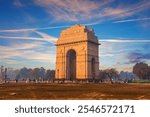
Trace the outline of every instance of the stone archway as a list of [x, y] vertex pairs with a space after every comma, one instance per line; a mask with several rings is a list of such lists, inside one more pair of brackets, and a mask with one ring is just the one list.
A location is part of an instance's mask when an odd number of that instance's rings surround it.
[[[55, 75], [57, 80], [85, 80], [98, 79], [99, 73], [99, 42], [95, 34], [93, 29], [88, 29], [87, 26], [83, 25], [83, 26], [78, 25], [74, 25], [74, 26], [68, 28], [62, 31], [57, 41], [56, 46], [56, 73]], [[91, 59], [94, 58], [93, 60]]]
[[67, 56], [66, 59], [67, 59], [66, 62], [66, 79], [69, 80], [73, 80], [71, 81], [76, 80], [76, 54], [75, 50], [72, 49], [68, 51], [66, 55]]

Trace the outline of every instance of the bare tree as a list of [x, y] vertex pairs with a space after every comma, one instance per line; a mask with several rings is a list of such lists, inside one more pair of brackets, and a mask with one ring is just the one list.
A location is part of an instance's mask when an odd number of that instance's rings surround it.
[[103, 70], [101, 70], [99, 76], [101, 79], [101, 80], [105, 80], [105, 79], [109, 78], [110, 81], [113, 85], [114, 81], [113, 83], [113, 78], [115, 78], [115, 79], [119, 77], [118, 74], [119, 74], [117, 70], [113, 68], [109, 69]]
[[6, 84], [7, 76], [7, 68], [5, 68], [4, 75], [5, 82]]
[[4, 69], [4, 66], [1, 66], [1, 73], [2, 80], [3, 82], [3, 79], [6, 84], [7, 76], [7, 68], [5, 67]]
[[4, 66], [1, 66], [1, 74], [0, 78], [1, 76], [1, 81], [3, 81], [4, 77]]

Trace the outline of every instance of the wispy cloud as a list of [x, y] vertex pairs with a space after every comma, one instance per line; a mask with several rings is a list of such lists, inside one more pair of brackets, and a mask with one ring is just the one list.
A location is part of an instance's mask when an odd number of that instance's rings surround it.
[[[130, 40], [126, 41], [119, 40], [115, 41], [109, 40], [104, 41], [106, 40], [102, 41], [101, 40], [101, 45], [99, 47], [99, 51], [100, 63], [100, 67], [102, 70], [102, 65], [106, 70], [106, 68], [111, 67], [113, 66], [117, 68], [117, 70], [125, 70], [125, 67], [129, 68], [128, 71], [131, 71], [133, 67], [133, 65], [137, 62], [145, 62], [149, 64], [150, 64], [150, 55], [148, 50], [150, 49], [150, 40], [145, 41], [141, 40], [139, 41], [133, 40], [135, 41]], [[116, 65], [117, 62], [120, 62], [120, 65]]]
[[0, 39], [11, 39], [24, 40], [32, 40], [41, 41], [45, 41], [51, 43], [55, 43], [57, 40], [57, 38], [49, 35], [45, 33], [37, 31], [33, 31], [36, 33], [41, 37], [29, 37], [19, 36], [21, 37], [17, 36], [13, 37], [15, 36], [0, 36]]
[[100, 55], [102, 56], [100, 57], [108, 56], [109, 57], [113, 57], [114, 55], [115, 54], [110, 54], [106, 53], [108, 54], [104, 53]]
[[1, 58], [10, 58], [23, 55], [26, 50], [28, 49], [32, 49], [36, 47], [40, 47], [38, 46], [42, 44], [38, 42], [39, 43], [32, 43], [28, 44], [30, 43], [18, 44], [13, 44], [10, 46], [0, 46], [0, 47], [1, 52], [0, 50]]
[[[41, 0], [34, 0], [34, 3], [39, 6], [45, 9], [48, 14], [56, 20], [59, 21], [70, 21], [74, 22], [79, 21], [94, 20], [103, 21], [116, 19], [130, 17], [128, 16], [132, 16], [138, 13], [148, 9], [150, 8], [150, 2], [146, 0], [143, 0], [133, 4], [129, 4], [127, 3], [123, 5], [118, 2], [114, 0], [107, 0], [97, 1], [85, 0], [87, 1], [81, 0]], [[115, 3], [116, 5], [113, 7], [112, 8], [111, 3]]]
[[101, 14], [103, 15], [101, 16], [107, 17], [105, 16], [110, 17], [107, 19], [113, 20], [111, 19], [116, 19], [129, 17], [134, 15], [145, 10], [150, 9], [150, 1], [145, 0], [141, 1], [140, 1], [134, 4], [119, 5], [121, 4], [116, 5], [116, 7], [109, 7], [109, 6], [103, 9]]
[[[50, 51], [43, 53], [44, 52], [39, 52], [31, 51], [33, 52], [29, 52], [21, 56], [26, 59], [33, 60], [41, 61], [44, 62], [42, 61], [52, 63], [54, 64], [55, 62], [55, 54], [50, 52]], [[49, 52], [49, 53], [48, 54], [48, 52]]]
[[137, 42], [135, 43], [148, 42], [149, 44], [150, 40], [116, 40], [112, 39], [108, 39], [106, 40], [99, 40], [100, 44], [102, 42], [106, 42], [119, 43], [134, 43]]
[[14, 0], [13, 3], [16, 7], [23, 7], [24, 6], [21, 2], [20, 0]]
[[[66, 28], [73, 26], [71, 25], [64, 25], [62, 26], [52, 26], [46, 27], [32, 28], [24, 28], [16, 29], [12, 29], [4, 30], [6, 29], [2, 30], [1, 28], [0, 33], [13, 33], [26, 32], [33, 32], [42, 30], [53, 29]], [[99, 24], [99, 22], [92, 22], [94, 23], [89, 23], [79, 24], [82, 25], [86, 25], [87, 26]]]
[[54, 52], [55, 48], [51, 49], [50, 48], [48, 49], [43, 53], [43, 51], [38, 51], [38, 48], [44, 48], [44, 44], [43, 46], [44, 43], [39, 42], [35, 42], [33, 43], [29, 43], [17, 44], [13, 44], [10, 46], [0, 46], [0, 48], [1, 52], [0, 50], [1, 59], [10, 59], [18, 57], [25, 59], [32, 60], [42, 61], [51, 62], [53, 63], [55, 60], [55, 54]]
[[71, 27], [66, 25], [64, 26], [59, 26], [49, 27], [35, 28], [30, 28], [16, 29], [12, 29], [4, 30], [0, 30], [0, 32], [9, 33], [23, 32], [32, 31], [44, 30], [49, 29], [62, 28], [69, 27]]
[[0, 50], [3, 51], [9, 51], [13, 50], [26, 49], [31, 49], [37, 47], [41, 46], [39, 45], [45, 44], [41, 42], [34, 42], [32, 43], [24, 43], [20, 44], [14, 43], [16, 44], [12, 44], [9, 46], [0, 46]]
[[14, 58], [15, 60], [19, 60], [16, 58], [22, 58], [21, 62], [22, 61], [24, 61], [24, 59], [29, 60], [33, 60], [42, 62], [46, 62], [53, 63], [54, 65], [55, 59], [55, 54], [50, 52], [50, 50], [48, 54], [48, 52], [42, 53], [44, 52], [30, 51], [24, 51], [16, 50], [12, 50], [10, 51], [0, 52], [1, 56], [1, 59], [10, 59]]
[[[11, 43], [7, 46], [1, 45], [0, 48], [1, 52], [0, 50], [1, 59], [10, 59], [15, 58], [13, 59], [17, 60], [17, 58], [23, 58], [22, 61], [24, 61], [24, 59], [29, 60], [31, 60], [43, 62], [52, 62], [52, 64], [55, 60], [55, 48], [54, 46], [51, 50], [50, 48], [51, 46], [50, 44], [47, 48], [47, 44], [50, 43], [54, 44], [57, 40], [57, 38], [43, 32], [37, 31], [32, 31], [39, 37], [32, 37], [29, 35], [28, 37], [24, 36], [0, 36], [0, 39], [11, 39], [16, 40], [12, 43]], [[19, 35], [19, 34], [16, 30], [16, 34]], [[15, 41], [17, 40], [24, 40], [22, 41]], [[30, 40], [30, 44], [28, 41], [25, 40]], [[46, 48], [45, 46], [46, 43]]]
[[121, 20], [113, 22], [114, 23], [121, 23], [130, 22], [141, 21], [146, 20], [150, 20], [150, 18], [136, 18], [138, 19], [133, 19], [125, 20]]
[[114, 0], [106, 0], [101, 2], [88, 0], [84, 1], [85, 0], [60, 0], [62, 1], [58, 0], [34, 0], [35, 4], [44, 8], [48, 14], [50, 14], [51, 17], [52, 15], [55, 20], [73, 21], [78, 21], [80, 18], [80, 20], [87, 19], [87, 18], [90, 19], [92, 18], [91, 14], [96, 10], [108, 4]]
[[57, 38], [49, 35], [49, 34], [44, 33], [39, 31], [33, 31], [36, 33], [40, 36], [41, 36], [43, 40], [48, 42], [55, 43], [57, 40]]
[[132, 52], [128, 54], [127, 53], [126, 58], [129, 59], [129, 63], [135, 63], [144, 62], [146, 60], [150, 60], [150, 54], [148, 53]]

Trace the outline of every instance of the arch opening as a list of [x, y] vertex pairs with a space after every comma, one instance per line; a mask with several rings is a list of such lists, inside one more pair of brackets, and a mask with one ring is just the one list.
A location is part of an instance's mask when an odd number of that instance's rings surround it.
[[67, 57], [66, 64], [66, 73], [67, 71], [66, 75], [66, 79], [68, 80], [72, 80], [70, 81], [76, 80], [76, 54], [75, 50], [72, 49], [67, 52], [67, 56], [66, 59]]

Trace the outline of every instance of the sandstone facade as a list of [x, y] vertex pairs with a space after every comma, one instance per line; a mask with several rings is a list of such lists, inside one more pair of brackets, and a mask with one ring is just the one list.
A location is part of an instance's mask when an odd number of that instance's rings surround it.
[[99, 71], [99, 63], [98, 48], [99, 44], [96, 36], [93, 29], [88, 29], [87, 26], [73, 25], [75, 26], [73, 26], [62, 31], [59, 38], [58, 39], [56, 45], [56, 73], [55, 75], [56, 79], [76, 80], [78, 80], [82, 79], [84, 80], [89, 79], [95, 79], [98, 77]]

